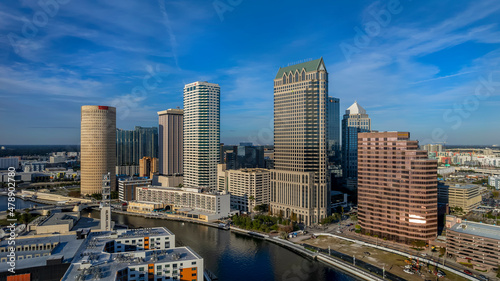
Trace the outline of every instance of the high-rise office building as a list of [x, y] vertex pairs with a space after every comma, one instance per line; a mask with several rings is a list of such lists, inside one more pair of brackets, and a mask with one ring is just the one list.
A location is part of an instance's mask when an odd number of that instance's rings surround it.
[[371, 133], [358, 133], [358, 219], [363, 232], [380, 236], [379, 237], [405, 243], [410, 243], [416, 240], [429, 241], [437, 236], [438, 203], [437, 176], [437, 161], [428, 159], [426, 150], [418, 150], [418, 141], [411, 141], [409, 132], [371, 132]]
[[371, 120], [363, 107], [362, 107], [356, 102], [347, 109], [342, 121], [342, 173], [349, 190], [356, 190], [357, 184], [357, 169], [358, 171], [357, 162], [358, 162], [357, 157], [358, 150], [357, 146], [358, 142], [358, 133], [363, 132], [371, 132]]
[[341, 154], [340, 150], [341, 146], [340, 139], [340, 101], [338, 98], [328, 97], [327, 105], [328, 111], [328, 120], [327, 153], [328, 163], [327, 168], [331, 176], [332, 188], [334, 190], [334, 185], [338, 185], [339, 181], [336, 179], [341, 179], [342, 174], [341, 167]]
[[274, 169], [271, 173], [271, 209], [274, 214], [282, 213], [285, 217], [290, 217], [295, 214], [298, 220], [308, 225], [318, 223], [329, 214], [329, 192], [327, 182], [326, 158], [327, 120], [328, 75], [322, 58], [315, 60], [298, 64], [279, 69], [274, 81]]
[[116, 108], [105, 106], [82, 106], [81, 111], [81, 194], [93, 194], [102, 192], [102, 183], [103, 175], [110, 173], [110, 186], [112, 191], [116, 191], [116, 178], [115, 174], [116, 158]]
[[117, 166], [135, 166], [139, 165], [139, 160], [145, 157], [158, 157], [158, 127], [143, 127], [137, 126], [132, 130], [117, 129], [116, 134], [117, 160]]
[[167, 110], [158, 112], [159, 118], [159, 173], [162, 175], [166, 175], [170, 176], [175, 175], [183, 175], [183, 117], [184, 111], [181, 109], [169, 109]]
[[220, 88], [218, 84], [198, 81], [190, 84], [186, 84], [184, 88], [184, 103], [183, 154], [184, 186], [206, 188], [215, 190], [217, 185], [217, 167], [220, 157], [219, 153], [220, 143]]

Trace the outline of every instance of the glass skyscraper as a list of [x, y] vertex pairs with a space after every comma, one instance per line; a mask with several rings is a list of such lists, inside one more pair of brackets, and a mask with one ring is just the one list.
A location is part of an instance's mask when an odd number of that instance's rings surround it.
[[134, 130], [128, 130], [116, 129], [116, 142], [117, 162], [117, 166], [135, 166], [139, 165], [139, 160], [145, 157], [158, 158], [158, 127], [144, 127], [136, 126]]
[[332, 177], [332, 179], [341, 177], [342, 172], [341, 169], [341, 159], [340, 150], [341, 146], [340, 139], [340, 99], [332, 97], [328, 97], [327, 105], [328, 113], [328, 120], [327, 124], [328, 128], [327, 145], [327, 151], [328, 165], [327, 167]]
[[371, 120], [367, 114], [365, 109], [356, 102], [347, 109], [342, 121], [342, 166], [343, 178], [345, 179], [348, 189], [353, 190], [357, 189], [357, 181], [358, 141], [358, 132], [371, 132]]

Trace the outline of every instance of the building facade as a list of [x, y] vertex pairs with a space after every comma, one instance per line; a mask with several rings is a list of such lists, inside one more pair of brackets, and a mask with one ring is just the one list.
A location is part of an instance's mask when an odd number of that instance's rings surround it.
[[411, 141], [409, 132], [371, 132], [371, 133], [358, 133], [358, 219], [364, 233], [376, 234], [380, 237], [404, 243], [410, 243], [416, 240], [430, 241], [437, 237], [437, 161], [428, 159], [426, 151], [418, 150], [418, 141]]
[[327, 162], [327, 115], [328, 75], [322, 58], [315, 60], [298, 64], [279, 69], [274, 81], [274, 169], [271, 173], [271, 209], [274, 214], [282, 214], [286, 217], [296, 214], [299, 221], [309, 225], [318, 223], [329, 214], [329, 191], [326, 166]]
[[212, 189], [216, 189], [217, 183], [217, 166], [220, 157], [219, 153], [220, 143], [220, 88], [218, 84], [203, 82], [196, 82], [185, 85], [184, 89], [183, 154], [184, 186], [191, 187], [198, 187]]
[[111, 173], [111, 190], [116, 192], [116, 177], [114, 172], [116, 164], [116, 108], [105, 106], [82, 106], [81, 111], [81, 195], [98, 193], [102, 193], [102, 178], [104, 174]]
[[162, 203], [166, 205], [166, 210], [174, 211], [178, 214], [193, 218], [205, 220], [214, 220], [230, 216], [230, 195], [212, 192], [210, 193], [201, 192], [200, 189], [194, 188], [168, 188], [149, 186], [147, 187], [136, 187], [136, 200], [140, 201]]
[[447, 235], [446, 244], [447, 254], [455, 258], [457, 262], [472, 264], [474, 269], [486, 271], [496, 268], [498, 269], [500, 265], [500, 227], [498, 226], [475, 222], [463, 221], [459, 218], [452, 216], [446, 216], [446, 231]]
[[490, 176], [488, 179], [488, 184], [491, 186], [495, 187], [497, 190], [500, 189], [500, 175], [496, 175], [494, 176]]
[[121, 178], [118, 180], [118, 184], [119, 200], [122, 202], [128, 202], [134, 200], [135, 200], [135, 191], [136, 187], [141, 186], [148, 186], [152, 184], [152, 179], [145, 177], [131, 177], [127, 178]]
[[358, 133], [363, 132], [371, 132], [371, 120], [363, 107], [362, 107], [356, 102], [347, 109], [342, 121], [342, 173], [348, 189], [355, 191], [357, 188], [358, 156]]
[[341, 169], [341, 150], [340, 135], [341, 131], [340, 126], [340, 99], [332, 97], [328, 97], [327, 107], [328, 109], [328, 130], [327, 145], [328, 169], [331, 175], [335, 177], [341, 177], [342, 174]]
[[480, 206], [482, 199], [480, 191], [479, 186], [475, 185], [461, 185], [457, 184], [453, 186], [448, 185], [439, 183], [438, 186], [438, 202], [442, 204], [448, 204], [449, 207], [460, 208], [466, 213]]
[[222, 192], [229, 192], [231, 196], [231, 209], [239, 210], [243, 212], [253, 212], [256, 205], [269, 204], [270, 192], [270, 170], [259, 168], [247, 168], [236, 170], [225, 170], [225, 164], [218, 164], [218, 190]]
[[158, 158], [158, 127], [144, 127], [136, 126], [134, 130], [130, 130], [116, 129], [116, 136], [117, 158], [117, 166], [134, 166], [139, 165], [139, 160], [145, 157]]
[[143, 158], [139, 160], [139, 176], [142, 177], [147, 177], [152, 178], [154, 174], [157, 174], [158, 172], [159, 161], [158, 158], [144, 157]]
[[159, 120], [159, 174], [164, 175], [171, 176], [183, 174], [183, 119], [184, 111], [181, 109], [170, 109], [158, 112]]

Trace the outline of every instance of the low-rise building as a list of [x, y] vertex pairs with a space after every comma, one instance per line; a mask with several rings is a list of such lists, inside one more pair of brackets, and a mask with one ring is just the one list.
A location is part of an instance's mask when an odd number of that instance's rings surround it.
[[50, 234], [52, 233], [65, 234], [69, 233], [79, 220], [80, 216], [79, 212], [75, 212], [73, 213], [54, 213], [48, 216], [45, 220], [40, 223], [36, 225], [31, 226], [31, 230], [35, 230], [37, 234]]
[[141, 201], [162, 203], [165, 204], [165, 210], [170, 211], [174, 211], [178, 214], [188, 217], [207, 221], [216, 220], [230, 216], [231, 212], [230, 207], [230, 195], [216, 192], [207, 193], [195, 188], [167, 188], [161, 187], [150, 186], [146, 187], [136, 187], [136, 200]]
[[476, 208], [480, 205], [482, 198], [480, 191], [479, 186], [475, 185], [461, 185], [457, 184], [453, 186], [450, 186], [445, 184], [439, 183], [438, 186], [438, 203], [447, 204], [451, 207], [455, 207], [462, 208], [463, 211], [467, 213], [472, 210]]
[[118, 181], [118, 186], [119, 200], [123, 202], [127, 202], [129, 201], [136, 200], [135, 195], [135, 188], [139, 186], [146, 186], [151, 185], [152, 181], [150, 178], [146, 177], [129, 177], [127, 178], [119, 178]]
[[130, 201], [127, 207], [127, 211], [130, 212], [141, 213], [148, 214], [156, 211], [163, 210], [166, 204], [153, 202], [135, 201]]
[[125, 280], [135, 281], [144, 280], [188, 280], [203, 281], [204, 263], [203, 258], [187, 246], [175, 248], [175, 236], [166, 228], [160, 227], [158, 228], [101, 232], [91, 233], [76, 255], [67, 271], [61, 280], [102, 280], [106, 281]]
[[447, 240], [447, 253], [455, 258], [457, 262], [471, 264], [478, 270], [490, 270], [494, 268], [498, 268], [500, 264], [500, 226], [490, 225], [482, 223], [471, 222], [452, 216], [446, 216]]
[[218, 190], [224, 192], [229, 192], [231, 196], [231, 208], [245, 212], [252, 212], [257, 205], [268, 204], [270, 203], [270, 176], [271, 174], [269, 170], [260, 168], [246, 168], [238, 170], [226, 170], [226, 164], [218, 164]]

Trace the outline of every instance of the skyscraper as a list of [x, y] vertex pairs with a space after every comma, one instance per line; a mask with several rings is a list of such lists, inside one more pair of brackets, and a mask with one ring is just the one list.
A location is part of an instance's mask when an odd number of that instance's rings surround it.
[[141, 177], [145, 177], [152, 178], [154, 174], [158, 174], [158, 166], [159, 166], [158, 162], [159, 162], [158, 158], [144, 157], [143, 158], [139, 160], [140, 165], [139, 166], [139, 176]]
[[367, 132], [371, 131], [371, 120], [367, 114], [365, 109], [356, 102], [347, 109], [342, 121], [342, 163], [343, 177], [347, 184], [347, 189], [356, 190], [357, 186], [357, 156], [358, 132]]
[[218, 84], [198, 81], [190, 84], [186, 84], [184, 88], [184, 103], [183, 154], [184, 185], [188, 187], [201, 187], [215, 190], [217, 185], [217, 167], [219, 160], [220, 136], [220, 88]]
[[437, 204], [437, 160], [429, 160], [425, 150], [418, 150], [418, 141], [411, 141], [409, 132], [371, 132], [371, 133], [358, 133], [358, 219], [364, 233], [375, 234], [382, 238], [408, 243], [418, 240], [428, 241], [434, 239], [437, 235], [437, 221], [438, 217]]
[[110, 173], [110, 184], [112, 192], [116, 190], [116, 178], [115, 174], [116, 158], [116, 108], [105, 106], [82, 106], [81, 111], [81, 194], [93, 194], [102, 192], [102, 185], [103, 175]]
[[184, 111], [181, 109], [169, 109], [167, 110], [158, 112], [159, 118], [159, 173], [162, 175], [183, 175], [183, 117]]
[[327, 153], [328, 163], [327, 168], [330, 172], [332, 183], [334, 178], [340, 178], [342, 173], [341, 169], [340, 140], [340, 101], [338, 98], [328, 97], [327, 105], [328, 111], [328, 126], [327, 149]]
[[158, 157], [158, 127], [143, 127], [137, 126], [132, 130], [117, 129], [116, 134], [117, 158], [117, 166], [135, 166], [139, 165], [139, 160], [145, 157]]
[[297, 220], [308, 225], [318, 223], [329, 214], [326, 162], [327, 116], [328, 74], [322, 58], [315, 60], [279, 69], [274, 81], [274, 161], [275, 168], [271, 174], [271, 209], [274, 214], [282, 213], [286, 217], [297, 217]]

